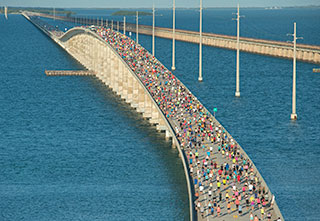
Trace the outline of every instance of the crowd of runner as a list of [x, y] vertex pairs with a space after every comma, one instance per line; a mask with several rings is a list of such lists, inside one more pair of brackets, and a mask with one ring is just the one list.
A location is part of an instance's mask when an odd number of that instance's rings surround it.
[[108, 44], [112, 46], [132, 70], [136, 74], [152, 96], [169, 122], [175, 130], [175, 135], [178, 139], [188, 161], [190, 176], [193, 182], [194, 198], [195, 207], [199, 215], [203, 217], [221, 217], [230, 214], [234, 216], [239, 216], [248, 215], [250, 221], [265, 220], [278, 220], [273, 210], [274, 196], [270, 195], [269, 191], [260, 179], [251, 161], [229, 134], [225, 130], [186, 87], [163, 65], [145, 49], [130, 38], [120, 33], [104, 27], [89, 28], [102, 37]]
[[138, 76], [150, 93], [168, 120], [175, 129], [176, 136], [179, 140], [189, 162], [189, 171], [193, 180], [195, 196], [195, 208], [202, 217], [213, 216], [218, 217], [235, 212], [239, 215], [250, 212], [249, 219], [255, 221], [261, 219], [265, 219], [270, 220], [275, 218], [271, 210], [274, 199], [270, 199], [269, 193], [257, 175], [251, 162], [233, 139], [196, 98], [176, 77], [145, 49], [136, 43], [130, 38], [118, 32], [105, 28], [98, 27], [95, 31], [111, 45], [128, 65]]

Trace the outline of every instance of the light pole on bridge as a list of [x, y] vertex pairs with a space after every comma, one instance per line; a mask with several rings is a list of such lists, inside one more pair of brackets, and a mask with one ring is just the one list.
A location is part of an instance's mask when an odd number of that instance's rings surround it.
[[8, 7], [6, 6], [4, 6], [4, 11], [5, 19], [8, 20]]
[[173, 0], [173, 32], [172, 36], [173, 34], [172, 39], [172, 71], [175, 71], [176, 70], [175, 63], [175, 0]]
[[294, 22], [294, 33], [292, 34], [286, 34], [293, 36], [293, 79], [292, 96], [292, 107], [291, 120], [297, 120], [296, 105], [296, 40], [300, 39], [304, 39], [301, 37], [297, 37], [296, 34], [296, 22]]
[[240, 18], [245, 16], [240, 16], [240, 10], [239, 3], [237, 7], [237, 12], [236, 14], [237, 18], [232, 20], [236, 20], [237, 22], [237, 46], [236, 63], [236, 90], [235, 95], [236, 97], [240, 97], [240, 70], [239, 72], [240, 61], [239, 56], [240, 58]]
[[126, 18], [124, 15], [123, 24], [123, 34], [126, 35]]
[[199, 44], [199, 75], [198, 80], [201, 82], [203, 80], [202, 75], [202, 8], [203, 10], [202, 5], [202, 0], [200, 0], [200, 26], [199, 31], [200, 35]]
[[139, 26], [138, 19], [139, 13], [140, 12], [136, 11], [136, 42], [138, 45], [139, 41], [139, 32], [138, 34], [139, 30], [138, 24]]
[[153, 3], [153, 22], [152, 37], [152, 55], [155, 56], [155, 7]]

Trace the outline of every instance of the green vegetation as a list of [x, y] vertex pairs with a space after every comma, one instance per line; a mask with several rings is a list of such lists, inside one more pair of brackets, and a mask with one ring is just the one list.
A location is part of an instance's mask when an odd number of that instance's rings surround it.
[[[40, 13], [49, 14], [53, 14], [53, 8], [40, 8], [22, 7], [8, 7], [8, 14], [16, 14], [21, 12], [22, 11], [28, 11]], [[55, 13], [58, 15], [64, 15], [69, 16], [76, 13], [73, 12], [62, 9], [55, 9]], [[4, 14], [4, 9], [2, 6], [0, 9], [0, 13]]]
[[[120, 10], [122, 11], [118, 11], [111, 14], [113, 16], [134, 16], [136, 15], [136, 11], [128, 11]], [[139, 11], [139, 16], [149, 16], [153, 14], [148, 12]]]

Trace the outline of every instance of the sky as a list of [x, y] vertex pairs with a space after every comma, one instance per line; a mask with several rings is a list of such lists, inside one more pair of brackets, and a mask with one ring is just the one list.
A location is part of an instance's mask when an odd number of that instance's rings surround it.
[[[167, 8], [172, 7], [173, 0], [0, 0], [0, 5], [13, 6], [46, 7], [75, 8], [140, 8], [151, 8], [154, 1], [156, 7], [161, 8]], [[203, 0], [203, 7], [234, 7], [239, 2], [242, 7], [256, 7], [285, 6], [297, 6], [316, 5], [320, 5], [320, 0]], [[198, 7], [200, 0], [176, 0], [176, 7]]]

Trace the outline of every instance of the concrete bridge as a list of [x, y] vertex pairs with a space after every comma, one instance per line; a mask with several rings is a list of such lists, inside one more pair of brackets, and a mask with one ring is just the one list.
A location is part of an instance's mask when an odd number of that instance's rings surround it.
[[[252, 38], [240, 37], [240, 51], [288, 59], [293, 59], [293, 44], [285, 42], [259, 39]], [[209, 33], [203, 33], [202, 43], [205, 45], [233, 50], [237, 50], [237, 43], [236, 36], [232, 36]], [[297, 60], [312, 63], [320, 64], [320, 46], [303, 44], [297, 44]], [[116, 23], [113, 21], [94, 19], [78, 19], [71, 17], [56, 16], [55, 18], [61, 20], [71, 22], [77, 21], [87, 25], [101, 25], [102, 22], [109, 27], [113, 27], [115, 29], [119, 26], [119, 30], [123, 30], [124, 24], [123, 22]], [[175, 32], [175, 40], [199, 44], [199, 32], [176, 29]], [[172, 39], [172, 28], [155, 27], [155, 36], [163, 38]], [[152, 26], [143, 25], [139, 25], [139, 34], [152, 35]], [[126, 23], [126, 31], [136, 32], [136, 24]], [[53, 18], [53, 15], [41, 14], [37, 15], [49, 18]]]
[[[25, 12], [23, 14], [26, 18], [63, 48], [106, 85], [140, 113], [152, 124], [156, 126], [158, 130], [164, 132], [167, 139], [171, 139], [173, 146], [177, 148], [182, 161], [187, 182], [190, 213], [190, 220], [249, 220], [250, 213], [261, 218], [260, 207], [265, 210], [265, 217], [269, 212], [273, 220], [279, 217], [284, 220], [270, 190], [255, 166], [241, 147], [214, 117], [188, 89], [188, 88], [154, 57], [142, 47], [126, 36], [101, 26], [97, 27], [76, 27], [63, 34], [33, 16], [34, 14]], [[246, 197], [250, 203], [250, 207], [246, 208]], [[211, 208], [214, 208], [214, 214], [211, 214]], [[265, 203], [259, 202], [260, 198]], [[221, 212], [217, 213], [220, 207]], [[226, 165], [230, 165], [230, 170]], [[225, 197], [228, 193], [230, 197]], [[237, 212], [241, 208], [241, 213]]]
[[[285, 42], [258, 39], [250, 38], [240, 37], [240, 51], [282, 58], [289, 59], [293, 59], [293, 44]], [[205, 45], [232, 50], [237, 50], [237, 41], [235, 36], [222, 35], [218, 34], [208, 33], [202, 33], [203, 37], [202, 42]], [[297, 44], [297, 60], [311, 63], [315, 63], [320, 64], [320, 46], [311, 45]], [[181, 41], [199, 44], [199, 32], [183, 30], [175, 29], [175, 39]], [[157, 27], [155, 30], [155, 36], [163, 38], [172, 39], [172, 28], [165, 28]], [[139, 34], [152, 35], [152, 26], [139, 25]], [[127, 31], [136, 32], [135, 24], [130, 24], [126, 26]]]

